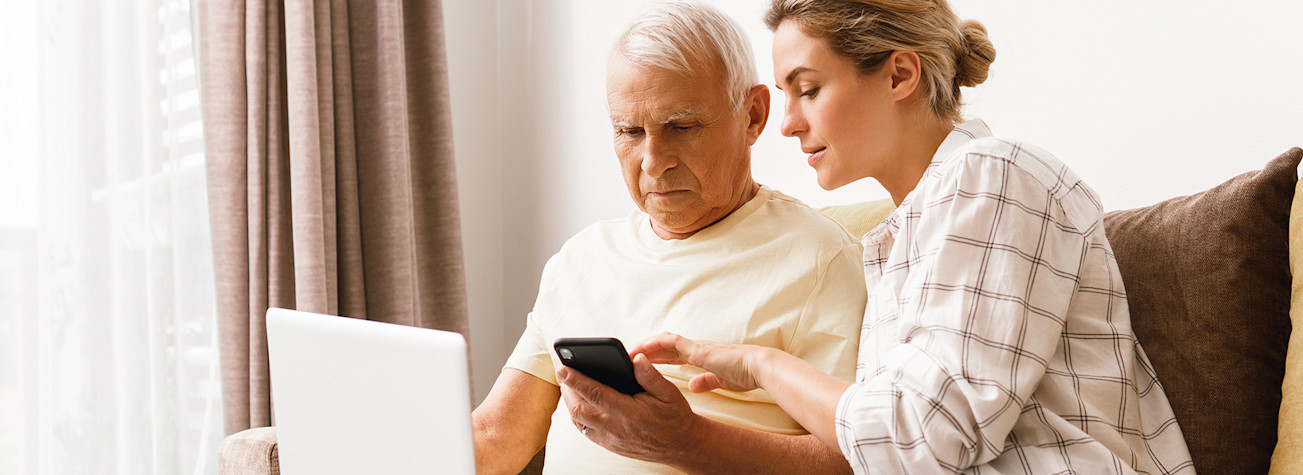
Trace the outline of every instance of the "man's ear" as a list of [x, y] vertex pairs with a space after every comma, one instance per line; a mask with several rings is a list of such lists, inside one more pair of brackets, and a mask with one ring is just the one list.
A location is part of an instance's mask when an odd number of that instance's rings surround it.
[[921, 62], [916, 52], [909, 51], [896, 51], [891, 54], [883, 65], [891, 79], [891, 97], [897, 101], [909, 98], [919, 87], [921, 79]]
[[747, 142], [749, 146], [754, 144], [764, 129], [768, 119], [770, 104], [770, 92], [767, 86], [762, 84], [757, 84], [749, 90], [746, 100], [743, 105], [747, 112], [747, 116], [749, 120], [747, 130]]

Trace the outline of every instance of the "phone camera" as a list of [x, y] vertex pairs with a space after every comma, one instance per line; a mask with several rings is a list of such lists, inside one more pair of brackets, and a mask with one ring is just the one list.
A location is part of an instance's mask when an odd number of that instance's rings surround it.
[[563, 360], [569, 360], [573, 359], [573, 354], [571, 350], [567, 348], [559, 348], [559, 354]]

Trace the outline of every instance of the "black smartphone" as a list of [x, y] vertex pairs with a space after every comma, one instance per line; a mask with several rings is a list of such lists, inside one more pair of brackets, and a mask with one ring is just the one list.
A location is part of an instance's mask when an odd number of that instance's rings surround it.
[[632, 395], [646, 391], [636, 381], [633, 365], [623, 344], [616, 338], [559, 338], [554, 343], [554, 350], [564, 365], [580, 372], [627, 395]]

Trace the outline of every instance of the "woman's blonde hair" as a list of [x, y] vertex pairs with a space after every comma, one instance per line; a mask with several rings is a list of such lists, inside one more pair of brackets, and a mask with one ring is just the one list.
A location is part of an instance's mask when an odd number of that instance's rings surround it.
[[893, 51], [912, 51], [919, 55], [922, 72], [921, 90], [930, 108], [939, 118], [960, 122], [960, 87], [972, 87], [985, 81], [996, 53], [983, 25], [975, 20], [959, 21], [945, 0], [773, 0], [764, 20], [771, 30], [776, 30], [783, 21], [793, 20], [808, 36], [825, 39], [834, 51], [853, 60], [862, 75], [878, 70]]

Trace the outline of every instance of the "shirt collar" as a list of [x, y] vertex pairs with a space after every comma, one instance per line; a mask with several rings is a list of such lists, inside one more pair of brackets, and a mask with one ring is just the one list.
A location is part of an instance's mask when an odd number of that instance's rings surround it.
[[973, 139], [992, 136], [992, 134], [985, 122], [980, 119], [972, 119], [965, 122], [958, 124], [945, 138], [932, 158], [931, 163], [935, 164], [950, 156], [953, 153], [960, 149]]
[[[943, 141], [932, 158], [929, 169], [920, 180], [920, 184], [928, 178], [932, 167], [938, 166], [941, 162], [952, 154], [957, 153], [973, 139], [992, 136], [988, 126], [980, 119], [972, 119], [956, 125]], [[917, 186], [904, 198], [899, 206], [881, 223], [862, 238], [862, 244], [867, 247], [884, 240], [899, 231], [899, 215], [907, 209], [918, 187]]]

